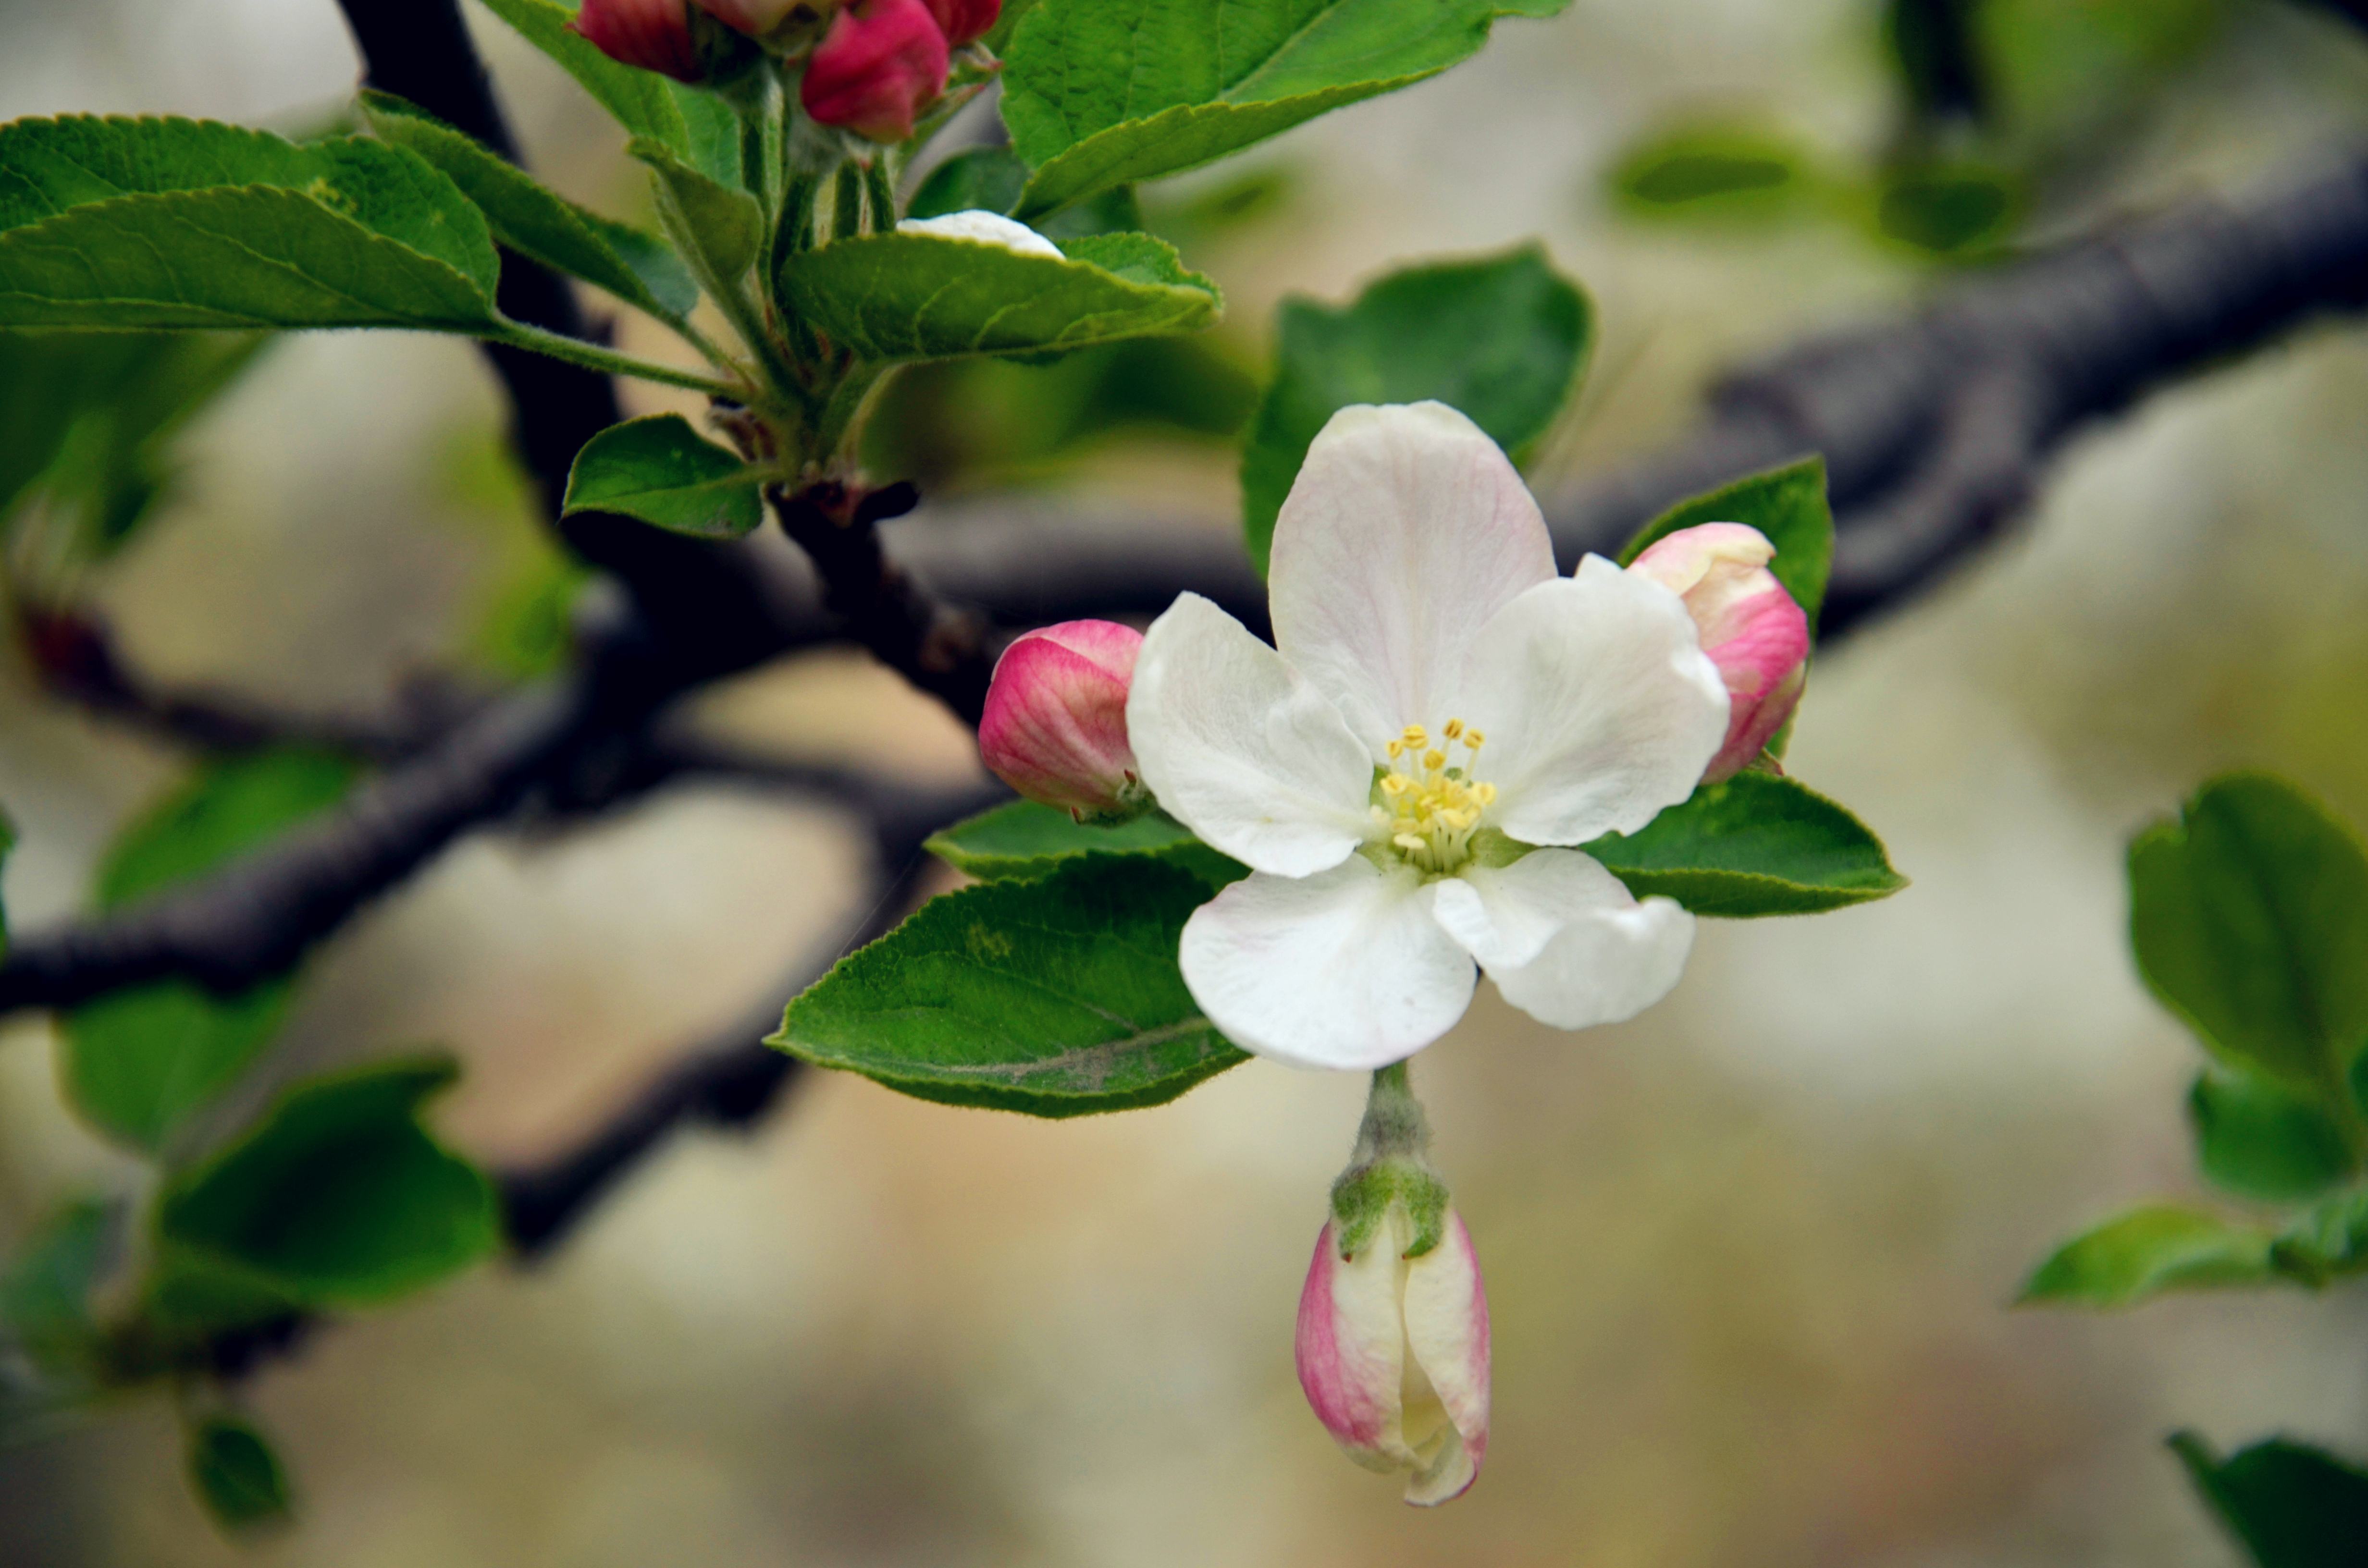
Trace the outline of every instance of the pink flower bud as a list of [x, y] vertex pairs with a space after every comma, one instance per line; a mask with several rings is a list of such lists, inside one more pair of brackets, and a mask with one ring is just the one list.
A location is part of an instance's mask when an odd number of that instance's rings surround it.
[[628, 65], [656, 72], [693, 84], [705, 76], [690, 28], [686, 0], [586, 0], [568, 27], [612, 59]]
[[1730, 723], [1725, 742], [1704, 773], [1705, 783], [1725, 779], [1753, 762], [1793, 713], [1804, 686], [1810, 638], [1805, 614], [1767, 566], [1776, 551], [1765, 536], [1744, 524], [1714, 522], [1676, 531], [1648, 547], [1629, 568], [1679, 593], [1698, 626], [1702, 647], [1716, 665], [1730, 693]]
[[1462, 1494], [1475, 1479], [1486, 1449], [1490, 1402], [1490, 1334], [1488, 1311], [1477, 1261], [1464, 1223], [1451, 1207], [1439, 1244], [1417, 1258], [1403, 1257], [1416, 1229], [1403, 1204], [1395, 1202], [1357, 1255], [1343, 1258], [1332, 1221], [1320, 1233], [1299, 1307], [1295, 1354], [1301, 1385], [1315, 1413], [1353, 1460], [1377, 1471], [1407, 1473], [1406, 1501], [1433, 1506]]
[[984, 35], [998, 20], [1003, 0], [924, 0], [951, 47], [959, 48]]
[[979, 729], [980, 752], [987, 766], [1023, 797], [1069, 811], [1077, 820], [1121, 820], [1139, 814], [1150, 802], [1127, 737], [1125, 711], [1135, 660], [1144, 641], [1142, 634], [1121, 624], [1081, 619], [1043, 628], [1017, 639], [1002, 654], [993, 674]]
[[857, 0], [840, 12], [810, 58], [801, 88], [801, 102], [816, 123], [848, 129], [878, 142], [896, 142], [911, 136], [916, 117], [942, 93], [950, 68], [947, 38], [922, 0]]

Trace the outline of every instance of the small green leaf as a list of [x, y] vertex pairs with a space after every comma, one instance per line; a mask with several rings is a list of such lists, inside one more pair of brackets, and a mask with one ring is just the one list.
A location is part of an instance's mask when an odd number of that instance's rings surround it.
[[2182, 1431], [2169, 1439], [2200, 1493], [2259, 1568], [2360, 1568], [2368, 1534], [2368, 1471], [2318, 1449], [2277, 1437], [2253, 1445], [2223, 1460], [2197, 1434]]
[[468, 1267], [498, 1247], [500, 1233], [495, 1194], [484, 1175], [436, 1142], [416, 1119], [421, 1103], [454, 1081], [458, 1069], [448, 1058], [382, 1062], [304, 1081], [285, 1091], [256, 1126], [224, 1150], [167, 1180], [157, 1204], [157, 1252], [170, 1271], [219, 1278], [226, 1290], [317, 1309], [362, 1308], [411, 1293]]
[[1004, 803], [938, 833], [924, 846], [958, 870], [985, 881], [1039, 880], [1090, 854], [1151, 855], [1171, 861], [1216, 887], [1247, 875], [1247, 868], [1200, 842], [1189, 829], [1162, 812], [1153, 812], [1117, 827], [1080, 824], [1064, 811], [1032, 801], [1018, 801]]
[[789, 1007], [781, 1031], [768, 1042], [816, 1065], [858, 1072], [900, 1092], [927, 1099], [1061, 1118], [1162, 1104], [1245, 1058], [1201, 1017], [1178, 970], [1178, 945], [1184, 920], [1215, 891], [1199, 876], [1151, 856], [1083, 856], [1040, 881], [990, 882], [934, 899], [887, 937], [850, 956]]
[[279, 1459], [257, 1429], [240, 1418], [214, 1414], [194, 1423], [188, 1435], [188, 1465], [192, 1487], [213, 1518], [227, 1532], [237, 1534], [284, 1522], [292, 1510], [289, 1483]]
[[713, 94], [612, 60], [568, 27], [577, 7], [542, 0], [486, 0], [487, 8], [563, 67], [633, 136], [665, 145], [709, 178], [726, 184], [738, 183], [739, 142], [736, 120], [729, 107]]
[[2021, 203], [2021, 191], [2005, 172], [1975, 165], [1918, 166], [1896, 172], [1886, 179], [1876, 204], [1875, 220], [1881, 233], [1928, 252], [1950, 256], [2002, 241], [2011, 228]]
[[906, 208], [908, 219], [926, 219], [970, 210], [1007, 214], [1017, 202], [1027, 179], [1028, 167], [1007, 145], [970, 148], [941, 162], [916, 188]]
[[1332, 109], [1413, 84], [1461, 62], [1481, 49], [1498, 16], [1552, 17], [1568, 0], [1040, 0], [1015, 31], [1006, 59], [1003, 111], [1014, 148], [1034, 171], [1019, 210], [1025, 215], [1049, 212], [1103, 189], [1197, 167]]
[[1818, 913], [1886, 897], [1908, 884], [1890, 865], [1882, 842], [1845, 808], [1788, 778], [1748, 770], [1721, 783], [1700, 788], [1687, 801], [1667, 810], [1634, 835], [1611, 835], [1582, 846], [1640, 897], [1661, 893], [1701, 915], [1735, 918]]
[[1769, 569], [1805, 612], [1814, 635], [1830, 573], [1833, 549], [1833, 529], [1823, 457], [1813, 456], [1747, 477], [1678, 505], [1645, 527], [1621, 551], [1621, 565], [1631, 564], [1647, 547], [1671, 533], [1709, 522], [1738, 522], [1759, 530], [1776, 549]]
[[701, 437], [681, 415], [669, 414], [631, 420], [600, 432], [580, 450], [571, 470], [564, 508], [565, 516], [586, 510], [623, 513], [678, 533], [711, 539], [739, 539], [762, 522], [761, 472], [746, 466], [736, 454]]
[[2256, 1074], [2214, 1069], [2200, 1075], [2188, 1099], [2203, 1172], [2216, 1187], [2241, 1197], [2273, 1202], [2294, 1201], [2317, 1196], [2358, 1173], [2360, 1166], [2340, 1120], [2315, 1099], [2298, 1096]]
[[1021, 255], [999, 245], [928, 233], [894, 233], [844, 240], [786, 258], [780, 274], [784, 308], [860, 355], [872, 360], [939, 359], [1073, 349], [1125, 338], [1195, 332], [1213, 324], [1223, 306], [1211, 280], [1184, 269], [1172, 247], [1145, 234], [1117, 234], [1080, 238], [1063, 244], [1064, 259]]
[[2168, 1290], [2267, 1283], [2277, 1277], [2271, 1257], [2272, 1236], [2259, 1228], [2235, 1224], [2203, 1211], [2167, 1205], [2139, 1208], [2066, 1243], [2036, 1270], [2023, 1290], [2021, 1301], [2105, 1308], [2129, 1306]]
[[2294, 786], [2264, 775], [2237, 774], [2209, 781], [2187, 802], [2179, 820], [2159, 822], [2137, 836], [2129, 852], [2132, 942], [2140, 971], [2158, 1000], [2192, 1028], [2208, 1051], [2231, 1067], [2262, 1073], [2349, 1117], [2348, 1075], [2368, 1040], [2368, 855], [2350, 829]]
[[63, 1378], [90, 1374], [99, 1357], [100, 1335], [92, 1319], [91, 1293], [117, 1251], [117, 1205], [87, 1199], [71, 1204], [50, 1218], [22, 1244], [0, 1276], [0, 1335], [21, 1347], [42, 1370]]
[[1606, 177], [1624, 210], [1639, 218], [1710, 217], [1759, 221], [1797, 211], [1818, 194], [1820, 184], [1802, 149], [1782, 133], [1758, 126], [1721, 122], [1682, 125], [1656, 132], [1622, 155]]
[[[228, 1085], [278, 1030], [291, 993], [286, 980], [271, 980], [233, 997], [219, 997], [190, 983], [163, 982], [114, 993], [67, 1013], [60, 1037], [61, 1077], [71, 1101], [99, 1130], [141, 1150], [157, 1152], [185, 1119]], [[346, 795], [357, 776], [351, 763], [328, 754], [291, 748], [240, 758], [211, 767], [128, 829], [110, 852], [97, 881], [98, 903], [109, 910], [212, 870], [333, 805]]]
[[1275, 521], [1313, 439], [1338, 409], [1352, 404], [1441, 401], [1463, 412], [1518, 460], [1546, 430], [1576, 382], [1592, 340], [1592, 309], [1577, 287], [1554, 271], [1542, 249], [1532, 244], [1495, 256], [1402, 269], [1378, 281], [1341, 310], [1301, 299], [1286, 300], [1279, 313], [1278, 363], [1244, 450], [1242, 483], [1246, 537], [1254, 562], [1265, 571]]
[[375, 130], [389, 142], [409, 148], [448, 176], [484, 214], [496, 241], [529, 258], [597, 286], [662, 319], [679, 320], [695, 308], [700, 296], [697, 282], [662, 240], [625, 224], [615, 222], [562, 199], [472, 139], [399, 97], [366, 90], [362, 98]]
[[627, 153], [654, 170], [660, 204], [676, 215], [683, 232], [694, 237], [714, 278], [723, 286], [731, 287], [753, 267], [764, 238], [764, 211], [755, 198], [734, 185], [723, 182], [688, 162], [664, 143], [639, 137], [628, 144]]

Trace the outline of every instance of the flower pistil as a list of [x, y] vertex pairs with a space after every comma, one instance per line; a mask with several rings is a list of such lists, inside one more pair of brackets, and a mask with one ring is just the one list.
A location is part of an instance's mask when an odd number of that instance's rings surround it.
[[[1429, 876], [1450, 873], [1471, 857], [1471, 837], [1497, 794], [1494, 785], [1476, 779], [1475, 769], [1486, 735], [1452, 717], [1442, 728], [1442, 745], [1434, 745], [1424, 725], [1409, 725], [1386, 745], [1387, 767], [1377, 769], [1371, 813], [1379, 836], [1417, 869]], [[1463, 749], [1463, 761], [1452, 764], [1448, 745]]]

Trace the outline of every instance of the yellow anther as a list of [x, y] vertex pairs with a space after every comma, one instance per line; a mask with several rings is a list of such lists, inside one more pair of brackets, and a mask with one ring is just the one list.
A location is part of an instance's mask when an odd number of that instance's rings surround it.
[[1428, 847], [1427, 840], [1411, 833], [1401, 833], [1394, 835], [1393, 842], [1396, 846], [1411, 851], [1420, 851]]
[[1418, 750], [1428, 745], [1429, 742], [1427, 732], [1423, 726], [1410, 724], [1404, 729], [1402, 739], [1406, 749]]
[[1428, 770], [1435, 772], [1442, 768], [1446, 761], [1445, 755], [1440, 751], [1434, 749], [1426, 752], [1421, 759], [1423, 767]]
[[1495, 803], [1498, 791], [1493, 784], [1482, 782], [1474, 786], [1474, 794], [1484, 807]]
[[1386, 753], [1393, 760], [1402, 755], [1405, 749], [1405, 742], [1394, 739], [1386, 743]]
[[1379, 784], [1384, 794], [1395, 797], [1403, 793], [1410, 787], [1410, 781], [1402, 774], [1391, 773], [1383, 776]]
[[1463, 726], [1461, 719], [1450, 719], [1443, 727], [1443, 734], [1451, 741], [1456, 739], [1463, 733]]
[[1485, 734], [1477, 729], [1466, 730], [1463, 738], [1466, 746], [1471, 750], [1476, 752], [1485, 744]]

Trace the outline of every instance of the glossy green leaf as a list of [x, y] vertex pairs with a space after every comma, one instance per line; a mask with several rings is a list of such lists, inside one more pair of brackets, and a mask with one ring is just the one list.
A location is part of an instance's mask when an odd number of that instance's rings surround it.
[[1403, 269], [1371, 285], [1352, 304], [1337, 310], [1307, 300], [1286, 300], [1280, 312], [1277, 366], [1246, 446], [1241, 473], [1246, 540], [1261, 572], [1266, 567], [1275, 519], [1314, 438], [1338, 409], [1355, 403], [1396, 403], [1435, 399], [1463, 411], [1519, 460], [1549, 426], [1577, 380], [1592, 339], [1592, 312], [1582, 291], [1554, 270], [1541, 248], [1531, 244], [1496, 256]]
[[1077, 239], [1063, 244], [1064, 259], [1021, 255], [1002, 246], [931, 234], [897, 233], [848, 239], [791, 256], [780, 268], [780, 293], [786, 308], [838, 343], [872, 360], [937, 359], [1077, 348], [1127, 338], [1198, 331], [1215, 322], [1223, 304], [1213, 283], [1183, 268], [1172, 247], [1145, 234], [1117, 234]]
[[2106, 1308], [2128, 1306], [2169, 1290], [2258, 1284], [2274, 1279], [2271, 1233], [2254, 1227], [2236, 1224], [2206, 1212], [2167, 1204], [2136, 1209], [2065, 1244], [2034, 1272], [2021, 1294], [2022, 1302]]
[[362, 99], [380, 135], [416, 153], [448, 176], [484, 212], [495, 240], [532, 260], [602, 288], [624, 301], [663, 318], [674, 320], [687, 316], [700, 301], [700, 288], [681, 261], [657, 237], [598, 215], [549, 191], [526, 173], [472, 139], [399, 97], [365, 91]]
[[256, 1428], [240, 1418], [212, 1414], [194, 1423], [188, 1434], [188, 1466], [191, 1486], [219, 1526], [234, 1534], [285, 1521], [290, 1514], [290, 1492], [285, 1471], [272, 1448]]
[[[291, 993], [288, 981], [273, 979], [234, 997], [219, 997], [190, 983], [165, 982], [119, 991], [67, 1013], [60, 1037], [61, 1079], [76, 1109], [100, 1130], [143, 1151], [158, 1151], [186, 1117], [223, 1089], [278, 1030]], [[357, 776], [350, 762], [324, 753], [288, 748], [213, 766], [130, 827], [116, 844], [102, 869], [97, 892], [100, 907], [111, 909], [216, 869], [342, 800]]]
[[1890, 865], [1880, 839], [1845, 808], [1788, 778], [1748, 770], [1721, 783], [1701, 787], [1687, 801], [1667, 810], [1634, 835], [1609, 835], [1582, 847], [1613, 872], [1639, 897], [1658, 893], [1674, 899], [1700, 915], [1736, 918], [1817, 913], [1884, 898], [1908, 884]]
[[2258, 1568], [2360, 1568], [2368, 1541], [2368, 1471], [2318, 1449], [2280, 1437], [2260, 1442], [2223, 1460], [2196, 1434], [2182, 1431], [2169, 1440], [2196, 1486], [2220, 1520], [2243, 1546]]
[[716, 95], [612, 60], [567, 27], [578, 8], [547, 0], [485, 0], [486, 7], [565, 70], [633, 136], [664, 144], [708, 177], [728, 185], [739, 183], [739, 142], [736, 117]]
[[2348, 1103], [2347, 1075], [2368, 1041], [2368, 855], [2350, 829], [2294, 786], [2264, 775], [2237, 774], [2209, 781], [2185, 804], [2180, 820], [2159, 822], [2139, 835], [2129, 849], [2132, 941], [2140, 971], [2157, 999], [2191, 1027], [2208, 1050], [2231, 1067], [2258, 1071], [2341, 1112]]
[[931, 1100], [1063, 1117], [1159, 1105], [1245, 1059], [1199, 1012], [1178, 969], [1177, 948], [1184, 920], [1215, 891], [1201, 877], [1152, 856], [1087, 856], [1041, 880], [994, 881], [933, 899], [890, 935], [852, 955], [791, 1006], [774, 1044], [815, 1065], [858, 1072], [900, 1092]]
[[117, 1205], [88, 1199], [71, 1204], [52, 1215], [22, 1244], [0, 1273], [0, 1337], [22, 1348], [38, 1367], [53, 1375], [69, 1377], [90, 1372], [97, 1356], [100, 1335], [93, 1320], [91, 1295], [117, 1249]]
[[1818, 196], [1821, 185], [1803, 150], [1782, 132], [1747, 124], [1719, 122], [1683, 125], [1658, 131], [1622, 154], [1606, 177], [1622, 210], [1634, 216], [1761, 220], [1797, 212]]
[[1019, 210], [1027, 214], [1048, 212], [1108, 187], [1179, 172], [1228, 154], [1331, 109], [1410, 85], [1459, 62], [1482, 48], [1497, 16], [1554, 16], [1568, 0], [1041, 0], [1015, 31], [1007, 56], [1003, 112], [1014, 148], [1034, 171]]
[[200, 120], [76, 118], [14, 121], [0, 136], [0, 325], [122, 328], [396, 326], [477, 332], [493, 324], [497, 262], [484, 218], [450, 181], [412, 153], [364, 138], [337, 138], [302, 145], [261, 132]]
[[458, 1077], [449, 1058], [382, 1062], [304, 1081], [284, 1092], [256, 1125], [233, 1143], [165, 1183], [157, 1205], [158, 1252], [176, 1270], [220, 1276], [228, 1290], [244, 1289], [315, 1309], [355, 1308], [390, 1301], [445, 1278], [494, 1251], [501, 1241], [495, 1191], [482, 1172], [438, 1143], [417, 1120], [421, 1104]]
[[638, 138], [628, 144], [629, 153], [654, 170], [661, 207], [673, 212], [681, 231], [694, 236], [715, 281], [731, 288], [754, 266], [764, 238], [763, 208], [746, 191], [699, 169], [662, 142]]
[[2276, 1203], [2312, 1198], [2359, 1173], [2360, 1164], [2340, 1119], [2317, 1098], [2297, 1095], [2257, 1075], [2214, 1069], [2200, 1075], [2188, 1099], [2202, 1171], [2215, 1186], [2238, 1196]]
[[1031, 801], [1014, 800], [939, 832], [924, 846], [953, 868], [982, 881], [1035, 880], [1047, 876], [1089, 854], [1148, 855], [1169, 860], [1215, 887], [1247, 875], [1247, 868], [1201, 843], [1190, 830], [1163, 812], [1154, 812], [1115, 827], [1081, 824], [1062, 810]]
[[754, 530], [763, 519], [761, 472], [748, 468], [735, 453], [702, 437], [681, 415], [669, 414], [631, 420], [600, 432], [580, 450], [571, 470], [563, 513], [570, 515], [586, 510], [623, 513], [678, 533], [711, 539], [737, 539]]
[[1638, 532], [1620, 552], [1620, 564], [1631, 564], [1648, 546], [1671, 533], [1709, 522], [1738, 522], [1756, 528], [1776, 548], [1769, 569], [1806, 613], [1814, 635], [1831, 569], [1834, 533], [1823, 458], [1814, 456], [1748, 476], [1678, 505]]

